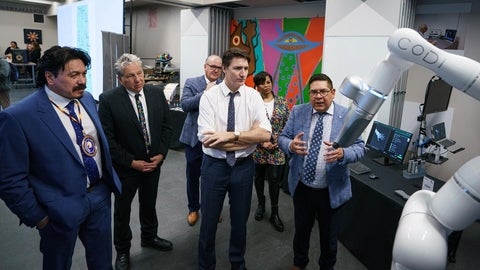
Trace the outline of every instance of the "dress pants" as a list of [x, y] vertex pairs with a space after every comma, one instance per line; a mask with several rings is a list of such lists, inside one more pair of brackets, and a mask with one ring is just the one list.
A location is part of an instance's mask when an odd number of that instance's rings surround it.
[[202, 169], [201, 200], [201, 206], [202, 216], [199, 240], [198, 257], [199, 269], [204, 270], [214, 270], [216, 265], [215, 241], [218, 222], [222, 209], [224, 200], [227, 192], [229, 196], [231, 227], [229, 250], [229, 258], [231, 265], [231, 269], [240, 270], [245, 269], [245, 261], [247, 222], [250, 211], [253, 182], [254, 163], [251, 156], [237, 161], [233, 167], [227, 164], [226, 159], [217, 159], [204, 154]]
[[332, 209], [330, 205], [329, 191], [328, 188], [320, 189], [315, 189], [308, 187], [300, 181], [295, 191], [293, 199], [294, 206], [295, 233], [293, 242], [294, 258], [294, 265], [305, 268], [309, 261], [308, 255], [309, 251], [310, 235], [316, 219], [317, 219], [320, 239], [320, 248], [321, 254], [318, 263], [321, 270], [332, 269], [336, 263], [337, 247], [338, 220], [336, 214], [340, 208]]
[[200, 202], [199, 198], [200, 190], [200, 183], [201, 167], [203, 158], [202, 143], [198, 142], [193, 148], [189, 145], [185, 145], [186, 169], [186, 176], [187, 186], [186, 184], [187, 191], [188, 207], [190, 212], [197, 212], [200, 208]]
[[112, 239], [111, 232], [111, 189], [105, 184], [101, 182], [94, 186], [84, 199], [88, 201], [88, 209], [72, 209], [72, 211], [85, 211], [85, 215], [78, 226], [78, 227], [70, 231], [65, 231], [61, 228], [55, 225], [55, 220], [50, 219], [45, 228], [39, 230], [40, 236], [40, 250], [43, 255], [43, 269], [53, 270], [58, 269], [70, 269], [76, 241], [77, 237], [81, 240], [85, 248], [87, 265], [88, 269], [112, 269], [112, 247], [111, 243]]
[[151, 240], [157, 236], [158, 222], [156, 212], [156, 202], [158, 190], [158, 185], [160, 173], [160, 166], [152, 172], [146, 173], [136, 172], [130, 175], [120, 176], [122, 184], [122, 193], [115, 196], [114, 211], [114, 242], [117, 253], [129, 252], [132, 236], [132, 232], [129, 225], [131, 210], [131, 203], [138, 189], [139, 211], [139, 216], [141, 228], [141, 240]]

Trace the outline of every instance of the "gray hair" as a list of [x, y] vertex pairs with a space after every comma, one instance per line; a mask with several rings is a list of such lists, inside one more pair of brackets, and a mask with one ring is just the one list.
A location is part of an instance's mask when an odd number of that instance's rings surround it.
[[137, 55], [125, 53], [119, 57], [114, 64], [114, 69], [117, 76], [123, 76], [123, 71], [124, 67], [134, 63], [138, 63], [141, 67], [142, 66], [142, 62], [140, 58]]

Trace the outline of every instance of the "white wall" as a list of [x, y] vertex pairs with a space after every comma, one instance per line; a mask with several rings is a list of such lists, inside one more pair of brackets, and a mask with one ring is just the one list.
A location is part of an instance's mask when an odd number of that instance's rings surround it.
[[[122, 34], [123, 30], [123, 0], [106, 0], [102, 1], [88, 0], [82, 1], [58, 7], [58, 34], [59, 45], [77, 47], [87, 51], [92, 59], [91, 68], [87, 74], [87, 89], [96, 99], [103, 91], [104, 80], [103, 73], [104, 58], [103, 55], [102, 32], [109, 32], [118, 34]], [[105, 16], [106, 9], [111, 12], [110, 16]]]
[[[132, 23], [129, 22], [130, 14], [126, 13], [125, 16], [127, 25], [131, 25], [132, 29], [132, 52], [141, 58], [145, 64], [154, 67], [155, 63], [155, 57], [167, 51], [173, 58], [171, 62], [172, 66], [179, 68], [181, 60], [180, 57], [180, 13], [182, 9], [178, 7], [162, 5], [159, 5], [133, 10]], [[126, 27], [126, 34], [129, 34], [130, 29]]]
[[0, 51], [0, 55], [3, 56], [4, 51], [9, 45], [11, 41], [17, 41], [20, 48], [26, 48], [26, 44], [24, 44], [23, 29], [37, 29], [42, 30], [42, 44], [39, 46], [42, 48], [42, 52], [58, 43], [57, 36], [57, 22], [56, 17], [50, 17], [44, 16], [44, 23], [35, 23], [33, 19], [33, 14], [30, 13], [16, 12], [0, 10]]

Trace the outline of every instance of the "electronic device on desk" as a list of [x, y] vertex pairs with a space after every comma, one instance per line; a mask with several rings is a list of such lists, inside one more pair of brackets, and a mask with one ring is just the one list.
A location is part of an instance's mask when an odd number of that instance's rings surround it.
[[452, 90], [452, 86], [447, 83], [441, 78], [437, 76], [433, 76], [428, 83], [427, 88], [425, 93], [425, 97], [423, 105], [422, 112], [423, 119], [425, 119], [426, 115], [444, 111], [448, 110], [449, 102]]
[[387, 125], [377, 121], [374, 122], [366, 143], [366, 147], [375, 153], [381, 155], [381, 157], [372, 159], [376, 162], [382, 165], [389, 165], [397, 163], [402, 163], [411, 141], [412, 133]]
[[449, 102], [452, 90], [452, 86], [445, 82], [440, 76], [434, 75], [428, 82], [425, 93], [424, 101], [421, 105], [421, 114], [417, 118], [420, 124], [419, 132], [416, 145], [417, 149], [417, 156], [422, 156], [426, 154], [424, 151], [426, 147], [432, 144], [432, 140], [427, 136], [426, 119], [428, 115], [448, 110]]
[[446, 29], [445, 32], [445, 34], [443, 38], [446, 40], [451, 41], [449, 42], [454, 42], [455, 40], [456, 35], [457, 31], [458, 30], [450, 29]]
[[452, 153], [456, 153], [465, 149], [464, 147], [460, 146], [457, 145], [455, 141], [450, 139], [446, 137], [445, 124], [446, 123], [442, 122], [431, 126], [431, 135], [432, 139], [436, 144], [440, 145]]
[[349, 163], [347, 166], [350, 170], [351, 171], [356, 174], [359, 175], [371, 172], [371, 169], [364, 164], [358, 161], [354, 163]]
[[12, 62], [15, 63], [26, 63], [28, 62], [27, 51], [26, 49], [13, 49], [12, 51], [11, 49], [12, 57]]

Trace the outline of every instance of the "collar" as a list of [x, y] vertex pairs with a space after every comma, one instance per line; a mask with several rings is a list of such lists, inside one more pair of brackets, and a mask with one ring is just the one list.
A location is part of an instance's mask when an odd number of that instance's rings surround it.
[[63, 108], [73, 99], [69, 99], [57, 94], [57, 93], [54, 92], [45, 85], [45, 91], [47, 95], [48, 98], [60, 107]]
[[[230, 90], [226, 84], [224, 80], [220, 85], [219, 83], [221, 91], [224, 96], [227, 97], [230, 92], [234, 92]], [[242, 94], [243, 88], [244, 90], [244, 85], [242, 85], [242, 87], [241, 85], [237, 91], [239, 96], [243, 95]]]
[[125, 88], [129, 96], [134, 98], [136, 94], [141, 94], [139, 95], [144, 96], [144, 92], [143, 89], [139, 92], [138, 93], [127, 89], [128, 88]]
[[[335, 105], [334, 104], [336, 103], [332, 102], [330, 106], [326, 112], [323, 112], [330, 115], [333, 115], [334, 113], [334, 109]], [[318, 112], [312, 107], [312, 115], [316, 114], [316, 113], [320, 114], [322, 113]]]

